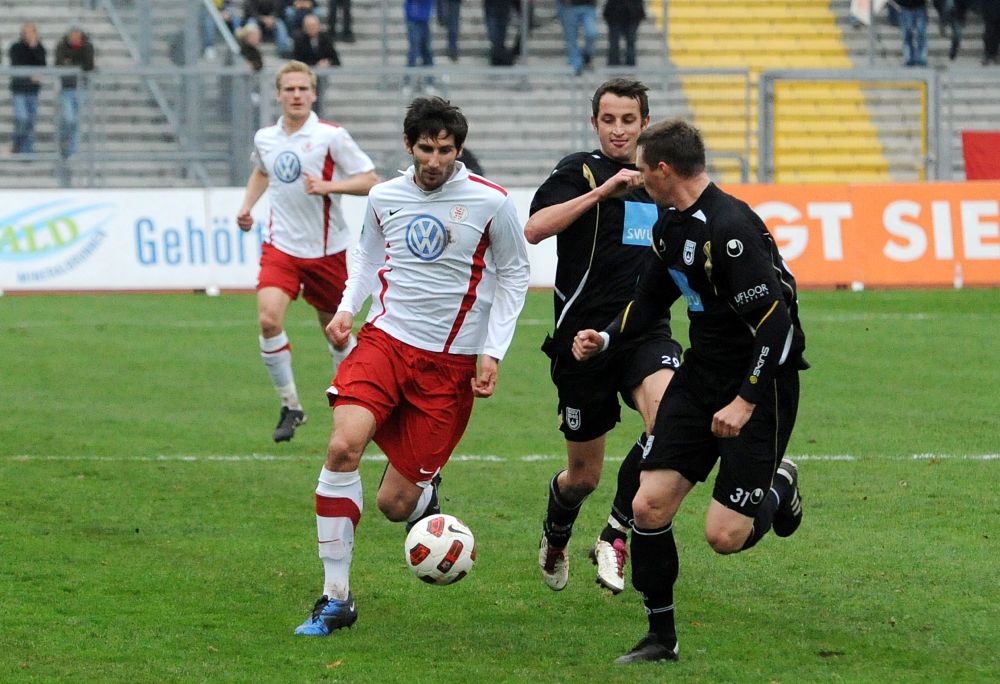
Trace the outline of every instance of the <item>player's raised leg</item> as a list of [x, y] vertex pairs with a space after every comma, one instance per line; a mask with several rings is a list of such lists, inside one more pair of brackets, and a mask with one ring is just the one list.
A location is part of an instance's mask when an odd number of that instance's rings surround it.
[[568, 582], [569, 562], [566, 552], [574, 524], [584, 500], [594, 491], [599, 483], [606, 439], [604, 435], [584, 442], [567, 441], [568, 464], [566, 469], [555, 474], [549, 484], [548, 504], [539, 551], [539, 563], [545, 583], [554, 591], [562, 590]]

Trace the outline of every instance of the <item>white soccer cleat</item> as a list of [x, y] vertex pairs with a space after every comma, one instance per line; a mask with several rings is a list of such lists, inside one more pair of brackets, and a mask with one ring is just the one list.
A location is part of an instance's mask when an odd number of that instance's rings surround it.
[[609, 590], [615, 595], [624, 590], [624, 569], [628, 559], [628, 553], [624, 540], [616, 539], [613, 544], [599, 538], [591, 548], [589, 555], [591, 560], [597, 567], [597, 573], [596, 582]]
[[546, 585], [554, 591], [559, 591], [565, 588], [568, 581], [569, 563], [564, 548], [550, 547], [547, 538], [543, 535], [540, 542], [539, 551], [539, 564]]

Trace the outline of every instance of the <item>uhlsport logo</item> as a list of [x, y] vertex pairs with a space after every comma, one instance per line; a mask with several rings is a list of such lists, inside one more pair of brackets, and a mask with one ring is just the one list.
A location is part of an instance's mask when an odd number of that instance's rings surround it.
[[407, 225], [405, 236], [408, 249], [418, 258], [425, 261], [432, 261], [438, 258], [443, 252], [447, 243], [447, 232], [442, 224], [436, 217], [424, 214], [416, 217]]
[[298, 156], [294, 153], [289, 151], [285, 151], [278, 156], [274, 163], [274, 172], [276, 177], [281, 181], [285, 183], [291, 183], [297, 180], [301, 173], [301, 165]]
[[106, 236], [105, 229], [113, 217], [114, 205], [106, 203], [91, 204], [66, 199], [44, 202], [19, 208], [12, 213], [0, 216], [0, 264], [12, 263], [16, 271], [15, 283], [43, 282], [70, 272], [92, 256]]

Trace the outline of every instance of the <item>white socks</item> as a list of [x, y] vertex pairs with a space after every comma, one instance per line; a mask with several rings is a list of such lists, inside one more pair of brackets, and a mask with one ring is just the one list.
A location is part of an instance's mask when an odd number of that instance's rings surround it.
[[337, 350], [328, 340], [328, 346], [333, 362], [333, 370], [336, 372], [337, 367], [347, 356], [354, 348], [357, 344], [357, 339], [352, 333], [347, 344], [343, 350]]
[[427, 507], [430, 503], [434, 493], [434, 488], [430, 482], [422, 482], [417, 486], [422, 486], [423, 490], [413, 510], [407, 519], [408, 524], [420, 519], [426, 511]]
[[347, 598], [349, 593], [349, 572], [353, 554], [354, 532], [360, 519], [363, 507], [361, 478], [358, 471], [344, 472], [333, 472], [324, 467], [321, 471], [316, 492], [316, 513], [319, 557], [323, 561], [325, 576], [323, 593], [328, 597], [342, 600]]
[[286, 332], [282, 331], [277, 336], [269, 338], [259, 337], [261, 356], [273, 384], [282, 401], [282, 405], [297, 410], [301, 410], [301, 405], [297, 395], [297, 391], [292, 370], [292, 361], [290, 345]]

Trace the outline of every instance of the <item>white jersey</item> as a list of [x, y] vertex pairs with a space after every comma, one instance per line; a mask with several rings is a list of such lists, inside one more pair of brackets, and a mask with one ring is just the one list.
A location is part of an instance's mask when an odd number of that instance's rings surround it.
[[339, 309], [357, 313], [370, 295], [372, 302], [367, 321], [398, 340], [423, 350], [461, 354], [487, 354], [501, 360], [509, 346], [530, 281], [526, 244], [513, 202], [504, 189], [479, 176], [470, 174], [459, 161], [453, 174], [441, 187], [428, 193], [416, 185], [412, 166], [400, 177], [378, 184], [370, 192], [361, 238], [350, 256], [348, 281]]
[[312, 111], [305, 124], [290, 136], [283, 130], [283, 117], [273, 126], [260, 129], [255, 135], [253, 158], [257, 168], [269, 178], [268, 193], [270, 212], [264, 231], [264, 240], [283, 252], [297, 257], [317, 258], [346, 250], [350, 243], [350, 233], [341, 211], [339, 193], [323, 196], [307, 194], [305, 190], [305, 172], [326, 180], [339, 180], [375, 169], [373, 162], [358, 146], [346, 130], [338, 125], [320, 120]]

